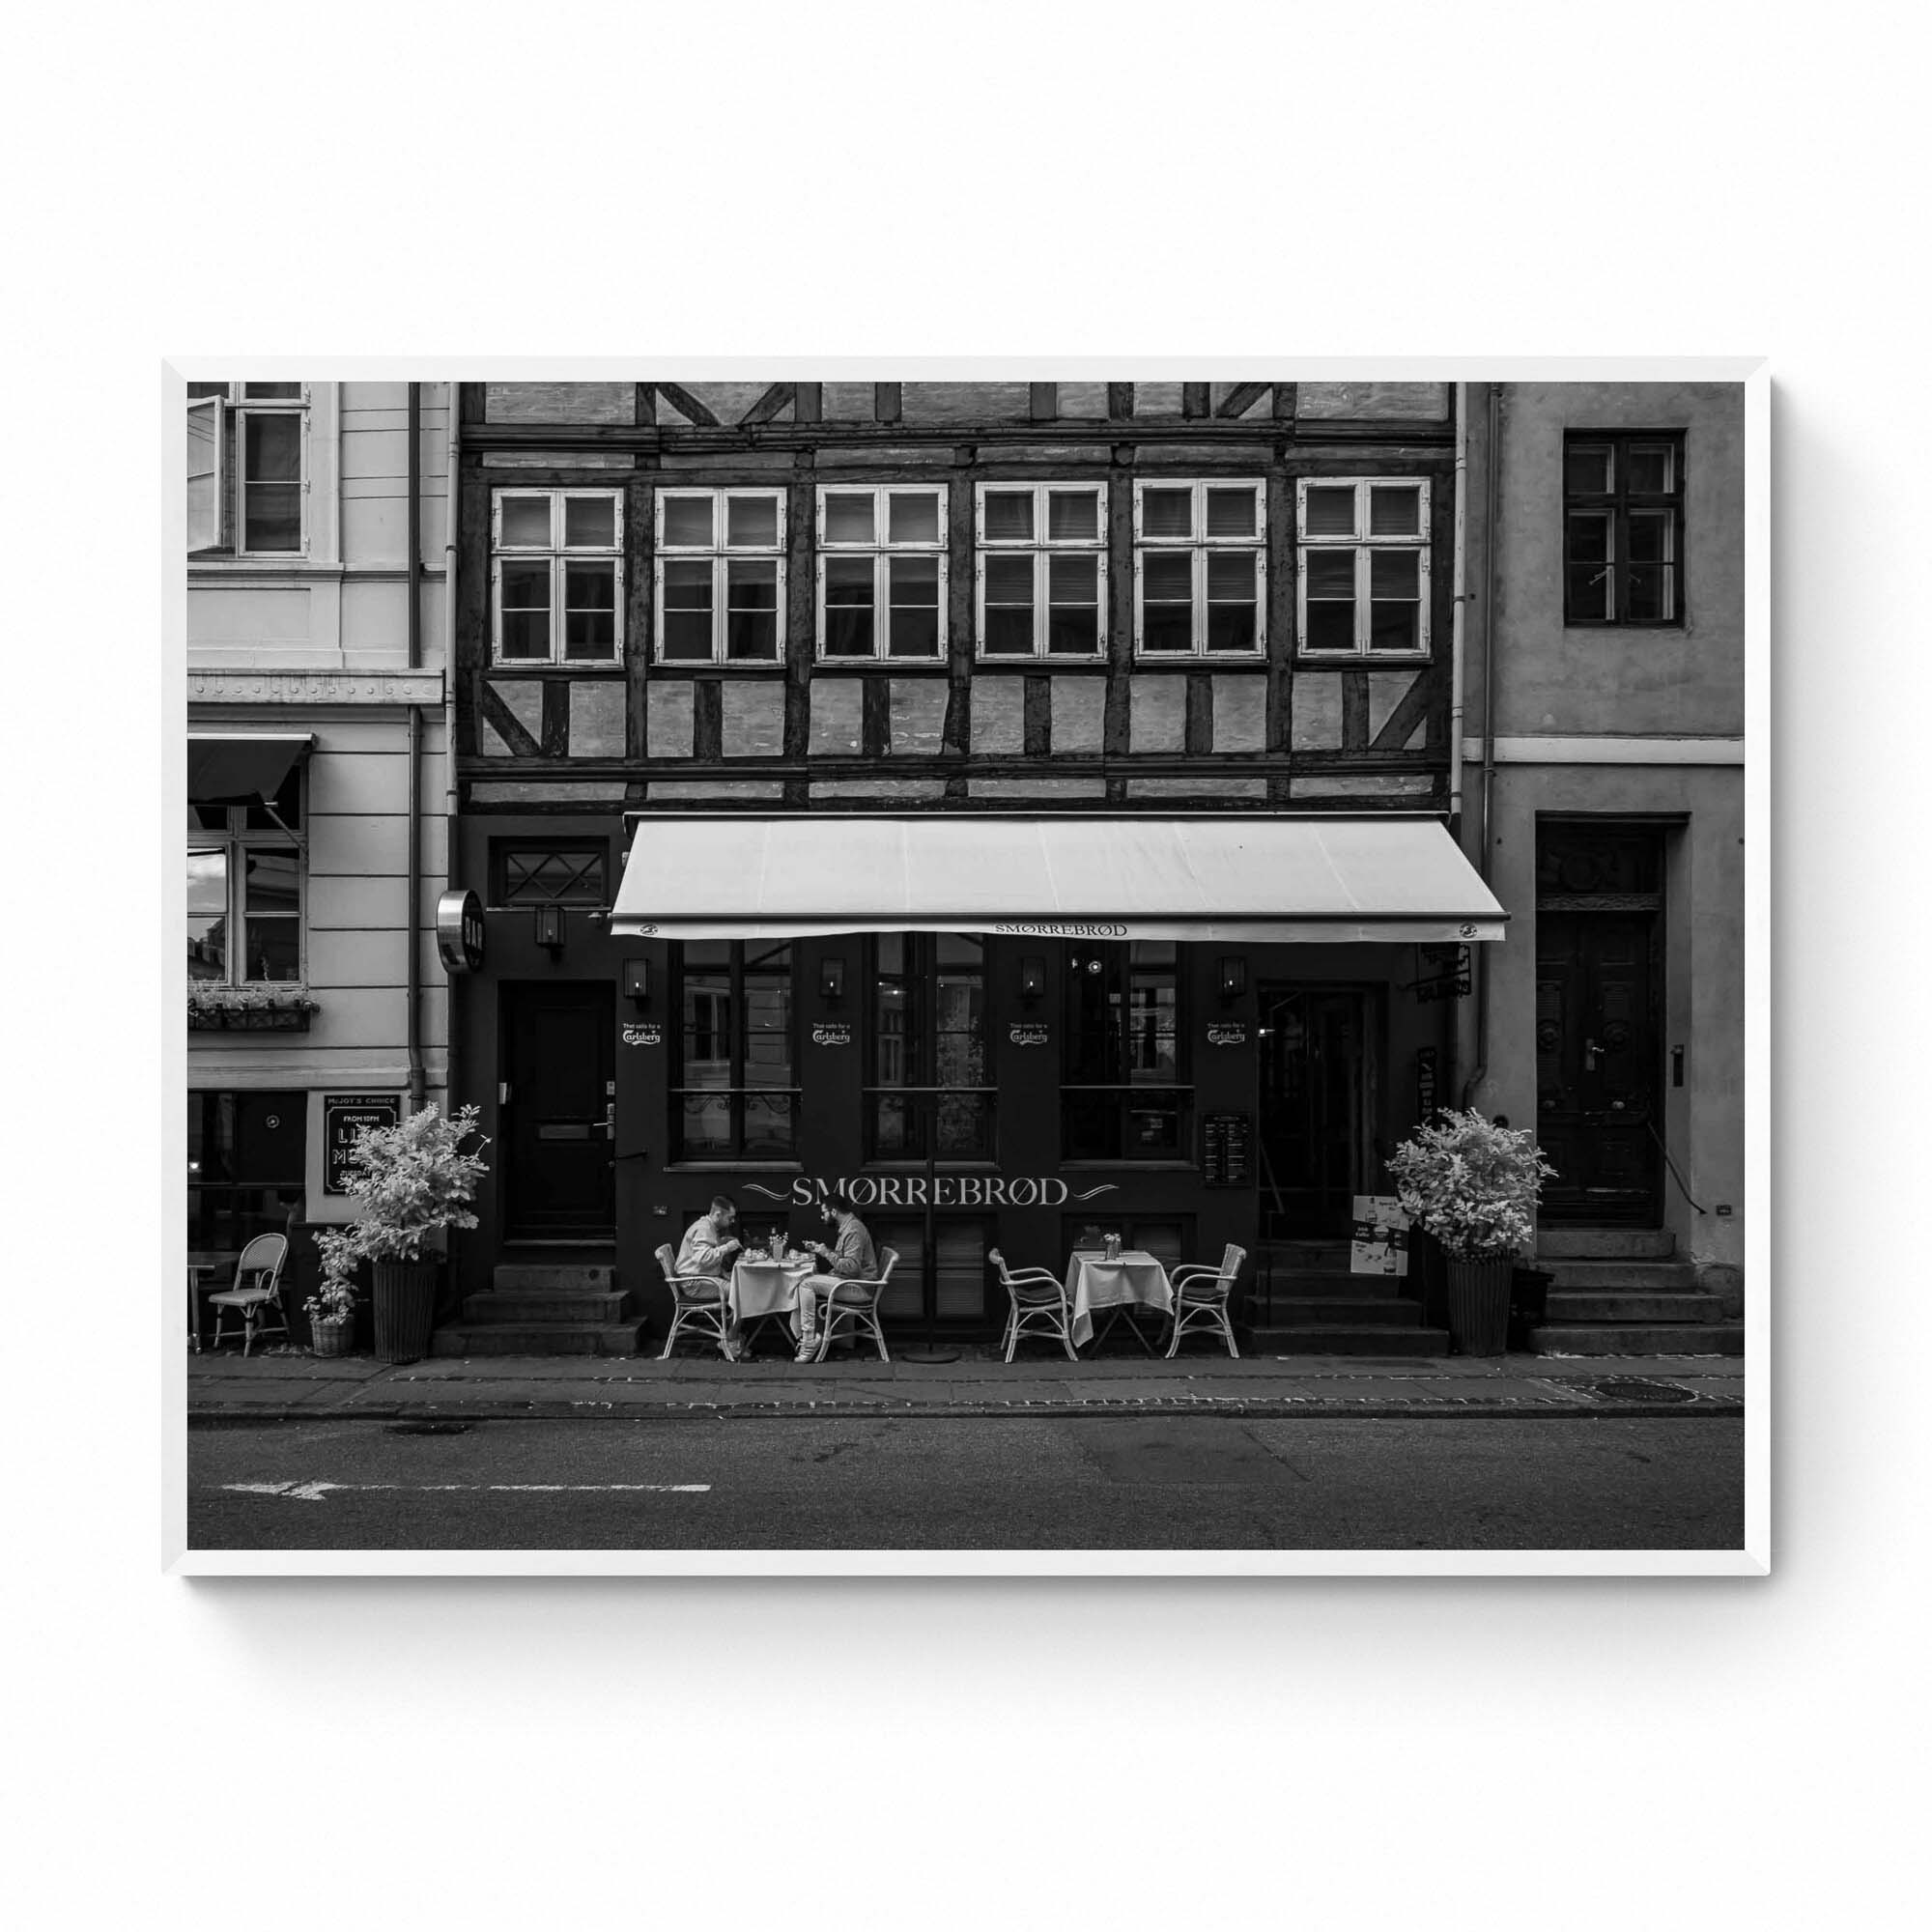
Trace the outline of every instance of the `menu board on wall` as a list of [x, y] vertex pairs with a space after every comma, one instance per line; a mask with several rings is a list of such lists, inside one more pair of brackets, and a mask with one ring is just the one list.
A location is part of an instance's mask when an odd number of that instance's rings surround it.
[[358, 1128], [367, 1125], [384, 1127], [397, 1125], [401, 1117], [401, 1096], [397, 1094], [325, 1094], [323, 1101], [324, 1132], [324, 1194], [337, 1196], [347, 1195], [347, 1163]]
[[1353, 1202], [1350, 1272], [1406, 1276], [1409, 1219], [1396, 1196], [1354, 1196]]
[[1206, 1185], [1216, 1187], [1245, 1186], [1252, 1183], [1251, 1122], [1249, 1115], [1238, 1113], [1219, 1113], [1204, 1116], [1202, 1160]]

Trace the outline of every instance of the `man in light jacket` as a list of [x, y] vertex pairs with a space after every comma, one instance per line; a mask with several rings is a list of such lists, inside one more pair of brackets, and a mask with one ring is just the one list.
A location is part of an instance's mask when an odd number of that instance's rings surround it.
[[797, 1355], [799, 1361], [809, 1360], [817, 1353], [818, 1302], [828, 1301], [844, 1280], [875, 1281], [879, 1269], [873, 1242], [842, 1188], [835, 1186], [820, 1201], [821, 1218], [838, 1230], [835, 1246], [812, 1241], [805, 1245], [821, 1260], [821, 1271], [810, 1276], [800, 1286], [799, 1304], [802, 1331]]
[[[737, 1219], [734, 1200], [726, 1194], [714, 1195], [708, 1212], [692, 1223], [685, 1233], [675, 1258], [674, 1272], [681, 1276], [711, 1276], [726, 1281], [742, 1243], [734, 1235]], [[721, 1349], [727, 1360], [738, 1361], [742, 1349], [742, 1334], [738, 1323], [730, 1323]]]

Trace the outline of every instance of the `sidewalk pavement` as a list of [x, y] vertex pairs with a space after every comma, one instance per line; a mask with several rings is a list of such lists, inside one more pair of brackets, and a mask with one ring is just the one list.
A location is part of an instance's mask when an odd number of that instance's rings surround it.
[[707, 1420], [855, 1415], [944, 1417], [1210, 1413], [1254, 1417], [1536, 1417], [1742, 1415], [1745, 1362], [1721, 1356], [1408, 1358], [1270, 1354], [1235, 1360], [1192, 1349], [1173, 1361], [1119, 1349], [1076, 1363], [1031, 1344], [1010, 1366], [985, 1344], [964, 1344], [947, 1363], [852, 1357], [805, 1366], [775, 1356], [733, 1365], [711, 1353], [686, 1352], [673, 1358], [591, 1356], [435, 1358], [392, 1366], [364, 1355], [323, 1360], [289, 1347], [242, 1357], [237, 1350], [187, 1354], [189, 1422], [202, 1425], [317, 1420], [555, 1419]]

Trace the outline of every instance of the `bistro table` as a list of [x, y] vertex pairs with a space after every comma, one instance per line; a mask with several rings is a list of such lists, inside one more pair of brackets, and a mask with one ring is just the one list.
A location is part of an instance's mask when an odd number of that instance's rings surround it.
[[[1075, 1348], [1086, 1345], [1094, 1336], [1093, 1313], [1096, 1310], [1114, 1310], [1116, 1321], [1126, 1309], [1140, 1305], [1171, 1313], [1174, 1293], [1162, 1263], [1146, 1251], [1126, 1250], [1111, 1261], [1101, 1250], [1073, 1250], [1065, 1282], [1072, 1313], [1071, 1333]], [[1137, 1324], [1128, 1320], [1144, 1349], [1149, 1347]]]
[[797, 1313], [800, 1287], [816, 1270], [817, 1264], [809, 1258], [797, 1263], [783, 1263], [765, 1258], [741, 1258], [734, 1263], [726, 1287], [726, 1299], [731, 1323], [735, 1328], [748, 1321], [761, 1325], [766, 1321]]
[[186, 1257], [189, 1330], [196, 1353], [203, 1350], [201, 1310], [202, 1275], [231, 1272], [240, 1258], [239, 1251], [190, 1251]]

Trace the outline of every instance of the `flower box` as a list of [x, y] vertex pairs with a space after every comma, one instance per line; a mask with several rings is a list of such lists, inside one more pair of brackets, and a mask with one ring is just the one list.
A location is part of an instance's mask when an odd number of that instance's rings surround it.
[[320, 1009], [318, 1004], [302, 992], [252, 993], [240, 989], [226, 989], [220, 994], [190, 994], [187, 1011], [188, 1031], [309, 1031], [312, 1014]]

